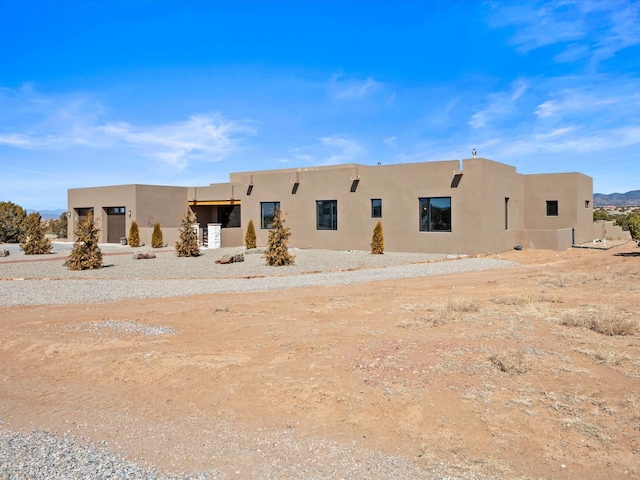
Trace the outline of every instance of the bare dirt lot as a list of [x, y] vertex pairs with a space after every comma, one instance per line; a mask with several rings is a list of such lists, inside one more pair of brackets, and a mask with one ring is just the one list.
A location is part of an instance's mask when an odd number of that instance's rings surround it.
[[[0, 308], [0, 415], [6, 428], [17, 431], [35, 428], [84, 437], [132, 458], [170, 471], [191, 472], [214, 469], [224, 478], [264, 478], [264, 464], [277, 463], [293, 477], [302, 478], [306, 467], [315, 463], [330, 473], [332, 456], [341, 447], [401, 457], [427, 470], [446, 463], [454, 471], [504, 478], [640, 478], [640, 248], [631, 242], [609, 250], [511, 251], [493, 257], [520, 262], [521, 266], [489, 271], [353, 285], [131, 301], [105, 304]], [[326, 477], [350, 477], [338, 470]]]

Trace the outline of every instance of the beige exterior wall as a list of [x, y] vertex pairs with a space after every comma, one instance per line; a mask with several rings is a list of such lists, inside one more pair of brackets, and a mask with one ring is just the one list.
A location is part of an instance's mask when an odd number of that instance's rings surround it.
[[600, 240], [604, 239], [609, 240], [631, 240], [631, 236], [629, 231], [624, 231], [621, 226], [615, 225], [613, 221], [598, 220], [593, 223], [593, 231], [592, 238]]
[[560, 251], [568, 249], [572, 246], [572, 237], [574, 233], [572, 228], [564, 228], [566, 229], [546, 230], [519, 230], [515, 232], [516, 244], [525, 247], [523, 248], [556, 250]]
[[[73, 234], [78, 227], [80, 219], [76, 209], [83, 208], [93, 208], [95, 220], [100, 229], [100, 242], [106, 242], [108, 233], [107, 228], [107, 219], [104, 209], [108, 207], [124, 207], [126, 211], [134, 210], [136, 203], [135, 185], [121, 185], [123, 186], [100, 187], [73, 189], [68, 190], [68, 207], [71, 214], [69, 219], [68, 238], [72, 240], [75, 238]], [[125, 214], [126, 232], [128, 233], [131, 222], [131, 218]]]
[[[369, 250], [373, 229], [378, 220], [382, 220], [386, 250], [467, 254], [490, 253], [508, 250], [517, 244], [532, 248], [564, 249], [571, 245], [572, 235], [580, 243], [591, 241], [594, 230], [592, 220], [592, 178], [578, 173], [539, 175], [521, 175], [511, 166], [481, 158], [454, 160], [393, 165], [370, 166], [354, 164], [307, 168], [231, 173], [230, 182], [200, 187], [165, 187], [136, 185], [69, 190], [69, 208], [84, 207], [125, 206], [139, 222], [144, 243], [150, 243], [152, 227], [155, 221], [161, 221], [166, 242], [170, 245], [177, 241], [179, 223], [189, 202], [203, 229], [209, 223], [217, 223], [215, 202], [241, 205], [241, 227], [222, 229], [222, 246], [242, 246], [248, 221], [253, 220], [259, 246], [266, 246], [268, 230], [261, 228], [261, 202], [279, 202], [292, 233], [291, 247]], [[420, 198], [450, 197], [451, 201], [451, 231], [420, 232]], [[317, 230], [316, 204], [319, 200], [337, 200], [337, 230]], [[371, 218], [371, 199], [382, 199], [382, 218]], [[551, 217], [546, 215], [546, 200], [558, 200], [559, 215]], [[353, 192], [354, 180], [358, 185]], [[131, 221], [127, 217], [127, 230]]]
[[177, 241], [180, 222], [185, 213], [187, 204], [187, 191], [186, 187], [139, 185], [131, 185], [72, 189], [68, 190], [68, 206], [75, 231], [78, 218], [74, 209], [81, 208], [94, 208], [94, 215], [101, 229], [100, 236], [100, 242], [107, 242], [106, 216], [103, 210], [107, 207], [124, 207], [126, 211], [126, 237], [128, 235], [132, 220], [137, 222], [139, 226], [141, 243], [150, 246], [153, 227], [156, 221], [160, 222], [165, 243], [171, 245]]
[[[373, 229], [378, 219], [371, 217], [371, 199], [382, 198], [382, 222], [385, 234], [385, 246], [388, 251], [414, 251], [440, 253], [491, 253], [511, 249], [516, 243], [516, 232], [525, 228], [525, 202], [526, 176], [517, 174], [514, 167], [480, 158], [463, 160], [462, 171], [458, 160], [382, 166], [346, 165], [326, 168], [231, 174], [243, 185], [243, 229], [251, 218], [257, 229], [258, 245], [265, 245], [268, 231], [260, 229], [260, 202], [280, 201], [282, 210], [288, 214], [287, 224], [292, 230], [291, 245], [300, 248], [316, 247], [323, 248], [368, 250]], [[419, 232], [419, 198], [450, 197], [452, 212], [451, 232]], [[328, 231], [316, 229], [316, 200], [338, 200], [338, 231]], [[573, 226], [568, 224], [569, 215], [564, 214], [557, 228]], [[354, 178], [360, 179], [356, 192], [349, 192]], [[556, 189], [568, 182], [575, 182], [574, 174], [570, 174]], [[295, 196], [290, 192], [295, 181], [299, 181], [299, 187]], [[252, 194], [247, 197], [245, 187], [253, 183]], [[547, 248], [554, 248], [559, 243], [554, 240], [546, 243]], [[456, 187], [453, 182], [456, 174], [462, 174]]]
[[[525, 220], [524, 229], [529, 230], [545, 230], [560, 229], [569, 227], [575, 229], [575, 243], [579, 244], [591, 241], [593, 232], [593, 195], [592, 178], [579, 173], [561, 173], [557, 174], [540, 174], [524, 176], [525, 180]], [[558, 216], [547, 216], [546, 201], [558, 201]]]

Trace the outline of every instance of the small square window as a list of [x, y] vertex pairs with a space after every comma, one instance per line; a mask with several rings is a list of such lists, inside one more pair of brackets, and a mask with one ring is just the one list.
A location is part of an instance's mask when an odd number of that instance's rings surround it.
[[371, 217], [374, 218], [381, 218], [382, 216], [382, 200], [380, 199], [371, 199]]
[[551, 201], [546, 201], [546, 208], [547, 212], [546, 215], [549, 216], [558, 216], [558, 202], [557, 200], [553, 200]]

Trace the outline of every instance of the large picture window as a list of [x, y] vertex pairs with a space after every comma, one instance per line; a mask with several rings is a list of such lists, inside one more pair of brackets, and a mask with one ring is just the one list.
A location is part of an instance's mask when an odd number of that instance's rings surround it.
[[433, 231], [447, 232], [451, 232], [451, 197], [436, 197], [432, 198], [419, 198], [420, 218], [420, 231], [435, 232]]
[[261, 229], [273, 229], [273, 221], [276, 210], [280, 210], [280, 202], [261, 202]]
[[317, 202], [317, 230], [337, 230], [337, 200], [322, 200]]
[[239, 204], [234, 206], [222, 206], [218, 207], [218, 220], [221, 225], [221, 228], [232, 228], [241, 226], [241, 212]]

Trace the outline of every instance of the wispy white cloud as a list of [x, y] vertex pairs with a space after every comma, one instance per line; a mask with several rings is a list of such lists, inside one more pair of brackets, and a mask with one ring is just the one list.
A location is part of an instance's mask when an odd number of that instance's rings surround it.
[[[572, 89], [568, 88], [564, 90], [553, 94], [554, 98], [547, 100], [537, 106], [535, 112], [536, 116], [542, 119], [549, 118], [562, 118], [578, 114], [583, 114], [587, 112], [594, 112], [612, 107], [616, 105], [624, 105], [634, 101], [634, 96], [625, 94], [621, 95], [614, 94], [610, 95], [603, 94], [603, 92], [596, 92], [583, 89]], [[639, 100], [635, 94], [635, 103]]]
[[397, 138], [396, 136], [391, 136], [393, 137], [390, 137], [383, 139], [384, 144], [392, 148], [396, 148], [397, 146], [396, 142]]
[[519, 80], [510, 85], [510, 91], [506, 92], [499, 92], [490, 94], [487, 98], [485, 107], [481, 110], [472, 115], [468, 123], [472, 128], [476, 129], [481, 128], [486, 126], [495, 120], [503, 120], [517, 110], [518, 106], [518, 101], [526, 91], [528, 87], [524, 81]]
[[29, 148], [32, 144], [32, 140], [29, 136], [20, 134], [0, 134], [0, 145], [4, 145], [12, 147], [23, 148]]
[[337, 74], [331, 77], [330, 84], [330, 92], [332, 97], [339, 100], [358, 100], [368, 98], [381, 91], [384, 87], [383, 83], [378, 82], [371, 77], [364, 79], [352, 79], [346, 78], [339, 74]]
[[[255, 134], [254, 130], [245, 123], [228, 120], [217, 114], [192, 116], [186, 121], [167, 124], [139, 126], [124, 122], [109, 122], [104, 120], [105, 112], [99, 102], [80, 94], [72, 96], [48, 97], [36, 93], [31, 86], [20, 90], [11, 91], [7, 89], [0, 90], [0, 107], [4, 107], [6, 119], [0, 116], [0, 146], [32, 150], [61, 150], [80, 146], [106, 150], [121, 147], [157, 160], [178, 169], [184, 169], [190, 162], [197, 161], [215, 162], [224, 159], [239, 147], [243, 137]], [[10, 122], [8, 112], [13, 112], [18, 118], [18, 122]]]
[[519, 52], [527, 53], [540, 47], [561, 42], [575, 41], [585, 37], [586, 26], [582, 16], [568, 13], [573, 9], [571, 3], [560, 0], [551, 2], [531, 2], [493, 3], [494, 8], [490, 20], [490, 25], [497, 27], [516, 26], [517, 30], [510, 40]]
[[96, 128], [116, 141], [128, 144], [144, 155], [155, 158], [180, 169], [184, 168], [189, 162], [195, 160], [215, 162], [227, 157], [238, 145], [237, 134], [254, 133], [250, 128], [231, 121], [224, 120], [219, 116], [199, 115], [190, 117], [187, 121], [174, 124], [146, 127], [138, 127], [125, 123], [110, 123]]
[[320, 138], [320, 142], [330, 150], [329, 156], [324, 159], [323, 163], [328, 164], [350, 163], [352, 162], [361, 160], [363, 155], [365, 152], [365, 148], [354, 140], [345, 137], [343, 136], [335, 135], [333, 136]]
[[490, 151], [494, 157], [507, 159], [515, 157], [535, 155], [578, 154], [585, 154], [600, 151], [640, 145], [640, 127], [630, 126], [596, 131], [575, 125], [561, 128], [525, 134], [513, 138], [505, 137], [494, 137], [478, 144], [478, 151]]
[[518, 52], [525, 54], [542, 47], [550, 45], [562, 45], [563, 51], [555, 56], [556, 62], [569, 62], [587, 58], [591, 67], [597, 66], [601, 61], [612, 57], [619, 51], [627, 47], [640, 44], [640, 4], [636, 2], [619, 1], [556, 0], [519, 3], [494, 3], [488, 24], [494, 27], [516, 27], [516, 31], [510, 40]]
[[315, 165], [331, 165], [345, 163], [358, 163], [362, 162], [367, 152], [366, 148], [359, 142], [344, 135], [336, 135], [338, 134], [319, 138], [317, 143], [294, 149], [293, 152], [296, 160]]

